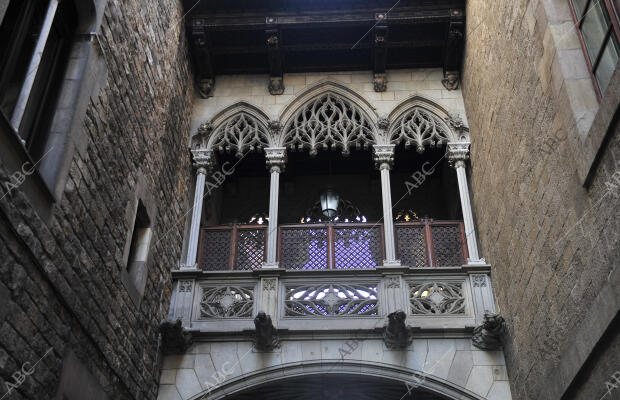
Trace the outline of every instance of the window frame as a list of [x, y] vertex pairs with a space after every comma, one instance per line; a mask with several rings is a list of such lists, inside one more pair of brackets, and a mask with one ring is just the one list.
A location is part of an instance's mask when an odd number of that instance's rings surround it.
[[[575, 7], [575, 0], [568, 0], [569, 6], [571, 13], [581, 45], [590, 76], [593, 82], [594, 88], [598, 102], [601, 102], [603, 95], [595, 74], [607, 46], [613, 34], [620, 45], [620, 21], [618, 11], [611, 0], [587, 0], [582, 11], [580, 9], [580, 18], [577, 17], [577, 13]], [[610, 27], [608, 28], [597, 54], [594, 60], [594, 65], [592, 64], [583, 35], [582, 28], [586, 15], [591, 9], [593, 2], [601, 4], [602, 8], [608, 15], [610, 22]]]

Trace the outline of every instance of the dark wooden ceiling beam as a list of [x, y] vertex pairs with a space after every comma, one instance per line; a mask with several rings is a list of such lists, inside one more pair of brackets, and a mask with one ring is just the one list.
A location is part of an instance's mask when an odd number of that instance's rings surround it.
[[443, 63], [443, 69], [444, 77], [441, 83], [449, 90], [456, 90], [459, 86], [461, 65], [463, 56], [465, 28], [464, 15], [461, 9], [456, 9], [451, 11], [451, 19], [447, 26], [447, 30], [444, 50]]
[[191, 40], [190, 40], [193, 52], [195, 71], [195, 79], [199, 94], [203, 98], [210, 97], [213, 93], [215, 82], [215, 77], [212, 57], [209, 49], [210, 45], [208, 35], [204, 28], [199, 25], [194, 25], [191, 30]]
[[267, 17], [266, 20], [267, 29], [265, 30], [267, 51], [269, 63], [270, 73], [268, 88], [271, 95], [279, 95], [284, 93], [284, 85], [283, 76], [284, 72], [283, 67], [283, 52], [281, 48], [281, 41], [279, 31], [275, 19], [271, 17]]
[[[293, 27], [315, 27], [319, 25], [354, 26], [372, 26], [376, 21], [375, 15], [382, 11], [371, 12], [364, 10], [345, 13], [341, 11], [328, 11], [318, 14], [283, 14], [270, 16], [281, 30]], [[240, 30], [255, 30], [264, 29], [266, 16], [261, 14], [232, 16], [228, 14], [197, 14], [189, 17], [191, 27], [197, 25], [203, 26], [208, 30], [223, 30], [227, 31]], [[440, 9], [424, 10], [413, 9], [407, 10], [392, 11], [387, 15], [386, 20], [389, 24], [414, 24], [448, 22], [451, 17], [451, 8], [441, 8]]]
[[372, 42], [373, 48], [373, 84], [375, 92], [384, 92], [387, 88], [387, 82], [386, 67], [388, 48], [388, 24], [386, 20], [386, 15], [382, 13], [378, 13], [375, 17], [376, 21], [373, 30], [373, 38]]
[[[280, 45], [280, 50], [287, 52], [295, 52], [341, 50], [351, 50], [352, 43], [348, 42], [346, 43], [321, 43]], [[250, 45], [246, 46], [215, 46], [209, 50], [212, 56], [223, 55], [264, 54], [266, 50], [264, 45]], [[388, 49], [412, 49], [421, 48], [442, 47], [445, 41], [438, 39], [432, 39], [430, 40], [422, 40], [400, 41], [397, 42], [389, 41], [386, 45]], [[374, 46], [370, 42], [365, 41], [355, 45], [355, 50], [368, 50]]]

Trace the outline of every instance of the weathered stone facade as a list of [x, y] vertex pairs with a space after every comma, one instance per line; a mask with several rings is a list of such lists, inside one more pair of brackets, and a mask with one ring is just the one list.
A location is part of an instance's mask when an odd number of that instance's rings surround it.
[[[0, 316], [0, 393], [4, 396], [10, 384], [20, 383], [6, 399], [53, 398], [58, 390], [62, 372], [72, 359], [73, 374], [67, 371], [67, 390], [79, 391], [71, 398], [102, 398], [94, 394], [101, 388], [110, 399], [152, 399], [156, 397], [160, 362], [157, 326], [167, 312], [170, 298], [170, 269], [179, 263], [184, 215], [186, 211], [190, 160], [187, 153], [192, 91], [180, 2], [162, 0], [145, 2], [110, 0], [99, 4], [105, 11], [95, 39], [89, 42], [103, 61], [105, 73], [100, 89], [91, 94], [60, 201], [53, 204], [49, 216], [42, 216], [35, 200], [18, 187], [5, 196], [4, 184], [15, 171], [2, 160], [0, 168], [4, 197], [0, 202]], [[157, 207], [146, 287], [142, 298], [132, 299], [120, 273], [126, 269], [123, 253], [133, 226], [132, 216], [126, 211], [135, 205], [137, 188], [140, 184], [142, 193]], [[23, 380], [16, 379], [27, 361], [27, 369], [43, 357], [32, 373]]]
[[618, 111], [619, 70], [599, 106], [595, 97], [566, 1], [534, 0], [502, 2], [470, 1], [467, 8], [468, 30], [464, 70], [463, 91], [472, 137], [472, 193], [477, 219], [482, 252], [493, 267], [493, 278], [500, 310], [506, 318], [509, 331], [506, 354], [513, 395], [519, 399], [600, 398], [608, 391], [605, 383], [619, 369], [617, 323], [619, 289], [617, 265], [620, 258], [620, 245], [618, 179], [620, 175], [620, 137], [611, 117]]

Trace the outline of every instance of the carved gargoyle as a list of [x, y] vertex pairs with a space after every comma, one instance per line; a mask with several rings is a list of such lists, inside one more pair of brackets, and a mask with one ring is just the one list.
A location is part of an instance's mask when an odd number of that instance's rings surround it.
[[388, 315], [388, 324], [384, 329], [384, 333], [383, 335], [386, 346], [390, 349], [400, 349], [405, 348], [411, 344], [413, 339], [409, 327], [406, 326], [406, 314], [402, 311], [396, 311]]
[[181, 318], [176, 320], [164, 319], [159, 326], [159, 330], [161, 334], [163, 351], [167, 353], [182, 353], [191, 345], [193, 341], [191, 333], [186, 331], [182, 326]]
[[502, 336], [506, 329], [505, 320], [501, 315], [485, 311], [482, 324], [473, 329], [472, 344], [478, 348], [485, 350], [496, 350], [502, 345]]
[[256, 331], [254, 344], [256, 349], [260, 351], [271, 351], [279, 346], [279, 339], [276, 328], [273, 326], [271, 317], [261, 310], [257, 315], [254, 320]]

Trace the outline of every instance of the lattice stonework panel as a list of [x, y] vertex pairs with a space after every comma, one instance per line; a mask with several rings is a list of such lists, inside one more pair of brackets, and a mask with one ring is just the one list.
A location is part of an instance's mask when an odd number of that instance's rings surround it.
[[377, 227], [370, 228], [362, 227], [354, 227], [350, 228], [334, 228], [335, 244], [335, 269], [354, 269], [375, 268], [381, 261], [382, 255], [381, 248], [380, 229]]
[[463, 281], [414, 281], [409, 283], [410, 292], [410, 308], [412, 314], [465, 314], [465, 301], [463, 293]]
[[260, 268], [264, 261], [265, 249], [265, 229], [244, 229], [238, 231], [236, 270], [251, 270]]
[[377, 283], [370, 284], [328, 284], [287, 286], [285, 298], [285, 316], [378, 316]]
[[283, 228], [281, 232], [281, 257], [280, 262], [283, 267], [287, 269], [302, 270], [319, 270], [328, 268], [327, 253], [327, 228], [314, 228], [310, 229], [304, 228]]
[[203, 230], [201, 236], [202, 243], [200, 244], [199, 265], [200, 269], [210, 271], [228, 270], [229, 269], [231, 230]]
[[463, 264], [462, 250], [462, 246], [459, 227], [458, 225], [444, 226], [431, 226], [436, 267], [437, 266], [459, 266]]
[[200, 305], [200, 314], [201, 318], [247, 318], [252, 316], [254, 300], [254, 288], [243, 286], [232, 286], [210, 287], [204, 286], [202, 290]]
[[424, 226], [402, 226], [396, 228], [396, 237], [400, 260], [402, 264], [412, 267], [424, 267], [428, 265], [424, 235]]

